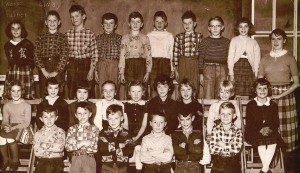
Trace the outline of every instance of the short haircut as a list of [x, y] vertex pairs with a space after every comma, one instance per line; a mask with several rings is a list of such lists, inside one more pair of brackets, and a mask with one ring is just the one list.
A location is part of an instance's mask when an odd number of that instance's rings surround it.
[[74, 5], [72, 5], [69, 10], [69, 12], [70, 14], [74, 12], [79, 12], [83, 15], [86, 15], [85, 9], [80, 5], [76, 4]]
[[217, 91], [219, 91], [223, 88], [230, 91], [231, 92], [231, 96], [233, 96], [235, 94], [235, 90], [234, 86], [232, 82], [228, 80], [224, 80], [220, 82], [219, 86], [219, 90]]
[[174, 86], [173, 81], [169, 76], [165, 75], [160, 75], [158, 76], [157, 76], [153, 84], [154, 89], [157, 93], [157, 86], [160, 84], [165, 85], [163, 84], [167, 84], [169, 86], [169, 90], [168, 94], [172, 94], [174, 90]]
[[143, 16], [141, 15], [142, 14], [136, 11], [132, 11], [134, 12], [130, 13], [128, 20], [129, 24], [131, 20], [131, 19], [140, 18], [140, 19], [143, 24]]
[[179, 112], [177, 116], [180, 117], [180, 116], [187, 117], [190, 115], [191, 117], [194, 116], [195, 116], [193, 112], [191, 110], [187, 109], [183, 109], [179, 110]]
[[49, 113], [54, 112], [56, 117], [57, 115], [58, 117], [58, 111], [56, 107], [52, 105], [46, 104], [47, 105], [43, 105], [41, 111], [42, 112], [41, 116], [41, 118], [44, 112], [46, 113]]
[[165, 113], [161, 111], [155, 111], [157, 112], [150, 113], [149, 118], [150, 116], [149, 121], [152, 121], [155, 115], [156, 116], [160, 116], [164, 118], [165, 122], [167, 122], [167, 118]]
[[56, 16], [56, 18], [60, 21], [61, 20], [60, 17], [59, 13], [57, 11], [53, 10], [49, 11], [48, 12], [46, 18], [46, 19], [50, 16]]
[[256, 87], [259, 85], [266, 85], [268, 89], [268, 96], [271, 96], [272, 94], [271, 84], [270, 83], [267, 79], [263, 78], [258, 78], [253, 84], [253, 92], [255, 96], [256, 94]]
[[113, 19], [116, 25], [118, 23], [118, 19], [116, 15], [112, 13], [106, 13], [102, 15], [102, 25], [104, 22], [104, 20], [109, 20]]
[[18, 80], [14, 80], [8, 83], [10, 84], [7, 85], [7, 89], [5, 90], [4, 97], [8, 99], [12, 99], [11, 94], [11, 90], [13, 86], [20, 86], [21, 90], [21, 98], [23, 98], [25, 94], [25, 87], [22, 83], [22, 82]]
[[28, 32], [27, 32], [23, 23], [19, 20], [14, 20], [10, 22], [7, 26], [5, 30], [5, 32], [7, 36], [9, 39], [13, 39], [13, 36], [11, 30], [13, 24], [19, 24], [21, 29], [21, 38], [26, 38], [28, 36]]
[[[140, 86], [142, 89], [143, 94], [142, 99], [146, 99], [144, 97], [146, 96], [144, 95], [146, 90], [146, 88], [142, 81], [137, 80], [133, 80], [135, 81], [130, 82], [128, 86], [128, 92], [130, 92], [131, 87], [134, 86]], [[130, 95], [129, 97], [131, 97]]]
[[180, 93], [182, 87], [184, 86], [188, 87], [189, 85], [192, 89], [192, 93], [193, 91], [192, 95], [192, 99], [195, 99], [196, 97], [196, 90], [193, 84], [188, 78], [186, 78], [182, 79], [182, 80], [178, 86], [178, 90], [179, 94], [178, 100], [182, 100], [182, 97]]
[[122, 113], [121, 114], [122, 117], [123, 115], [123, 107], [121, 105], [115, 104], [111, 104], [113, 105], [108, 106], [106, 110], [106, 114], [108, 118], [108, 115], [117, 113], [118, 112]]
[[234, 107], [233, 103], [229, 102], [224, 102], [220, 105], [219, 110], [219, 114], [221, 111], [221, 109], [230, 109], [234, 112], [232, 113], [236, 113], [235, 106]]
[[52, 77], [51, 77], [47, 79], [46, 86], [44, 89], [45, 96], [46, 95], [48, 95], [48, 90], [47, 89], [49, 85], [58, 85], [59, 91], [59, 93], [62, 92], [63, 88], [62, 90], [60, 83], [57, 79], [58, 78]]
[[185, 12], [184, 13], [181, 18], [183, 22], [184, 19], [188, 19], [191, 18], [193, 22], [196, 22], [196, 15], [190, 10], [189, 10]]
[[101, 86], [102, 90], [104, 86], [104, 85], [109, 84], [113, 85], [116, 90], [116, 85], [113, 81], [109, 80], [105, 81]]
[[239, 30], [239, 25], [242, 23], [247, 23], [249, 27], [248, 37], [249, 36], [251, 36], [255, 34], [255, 30], [254, 26], [251, 21], [247, 18], [245, 17], [243, 17], [239, 19], [236, 23], [234, 27], [234, 34], [236, 35], [240, 35]]
[[82, 80], [78, 82], [77, 85], [77, 89], [76, 87], [77, 91], [79, 89], [84, 89], [88, 91], [92, 90], [91, 89], [91, 85], [90, 87], [89, 81], [85, 80]]
[[75, 105], [75, 110], [77, 111], [78, 108], [82, 108], [86, 110], [87, 110], [92, 113], [92, 109], [90, 104], [87, 102], [77, 102]]
[[154, 15], [153, 21], [154, 19], [155, 21], [156, 17], [161, 17], [166, 23], [167, 21], [167, 17], [164, 11], [157, 11]]
[[273, 30], [269, 35], [269, 39], [271, 40], [272, 38], [272, 34], [274, 34], [276, 36], [282, 36], [284, 40], [287, 40], [287, 36], [284, 30], [280, 29], [281, 28], [277, 28]]
[[215, 20], [218, 21], [223, 25], [224, 25], [224, 23], [223, 19], [219, 16], [215, 16], [211, 18], [208, 20], [208, 26], [210, 26], [211, 21]]

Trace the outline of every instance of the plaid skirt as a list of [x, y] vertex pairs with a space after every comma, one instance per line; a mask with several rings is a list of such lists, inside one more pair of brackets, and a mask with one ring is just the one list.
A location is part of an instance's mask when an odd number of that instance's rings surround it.
[[250, 64], [246, 58], [240, 58], [234, 65], [234, 72], [235, 84], [234, 82], [235, 87], [235, 91], [236, 95], [249, 96], [253, 95], [252, 94], [252, 86], [255, 78], [253, 73], [252, 68]]
[[10, 82], [14, 80], [18, 80], [23, 84], [25, 91], [24, 95], [21, 97], [28, 100], [30, 99], [34, 99], [35, 97], [35, 90], [34, 81], [33, 72], [30, 66], [31, 65], [15, 65], [17, 64], [10, 66], [6, 75], [6, 77], [4, 89], [4, 93], [7, 93], [7, 89]]
[[[296, 109], [296, 103], [294, 95], [294, 93], [293, 93], [274, 101], [276, 101], [278, 105], [279, 116], [280, 124], [280, 130], [281, 136], [285, 144], [286, 150], [288, 152], [290, 152], [298, 148], [299, 144], [298, 137], [298, 123]], [[272, 85], [272, 94], [274, 95], [278, 95], [282, 93], [287, 90], [290, 86], [291, 85]]]

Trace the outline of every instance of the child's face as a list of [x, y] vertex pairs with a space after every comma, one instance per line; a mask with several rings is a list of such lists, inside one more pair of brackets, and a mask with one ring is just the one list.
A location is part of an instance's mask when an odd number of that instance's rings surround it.
[[193, 21], [192, 18], [187, 18], [189, 19], [183, 19], [183, 27], [185, 31], [186, 32], [190, 32], [194, 31], [195, 25], [196, 27], [196, 22]]
[[193, 99], [192, 98], [193, 90], [191, 86], [187, 85], [182, 85], [180, 91], [181, 96], [183, 100], [189, 101]]
[[130, 27], [132, 31], [140, 31], [143, 25], [143, 24], [140, 18], [131, 18], [129, 25], [129, 27]]
[[256, 88], [256, 93], [258, 98], [263, 99], [267, 97], [268, 95], [268, 89], [267, 85], [262, 85], [258, 84]]
[[225, 88], [220, 88], [219, 91], [219, 96], [222, 101], [228, 101], [231, 96], [231, 93], [229, 89]]
[[142, 98], [143, 94], [143, 90], [141, 86], [131, 86], [130, 88], [129, 95], [130, 95], [132, 100], [136, 102], [140, 101]]
[[210, 23], [209, 27], [208, 25], [208, 29], [210, 32], [212, 37], [220, 37], [221, 35], [221, 31], [222, 31], [224, 27], [220, 21], [216, 20], [212, 20]]
[[179, 115], [178, 119], [181, 125], [183, 130], [186, 130], [190, 129], [190, 128], [192, 124], [192, 121], [193, 123], [195, 117], [191, 115], [189, 115], [185, 117], [181, 115]]
[[249, 28], [249, 27], [248, 23], [241, 23], [240, 22], [239, 27], [238, 29], [241, 36], [248, 36]]
[[13, 38], [20, 38], [21, 36], [21, 28], [20, 24], [19, 24], [15, 23], [17, 24], [12, 24], [11, 27], [11, 31]]
[[169, 89], [169, 85], [167, 84], [158, 84], [157, 87], [157, 91], [160, 98], [163, 98], [167, 96], [168, 94]]
[[88, 90], [84, 89], [77, 89], [76, 96], [79, 102], [87, 101], [88, 97]]
[[233, 117], [234, 119], [236, 115], [232, 109], [228, 108], [221, 108], [220, 111], [220, 116], [222, 124], [227, 125], [232, 123]]
[[17, 101], [20, 100], [20, 99], [22, 95], [22, 91], [21, 86], [15, 85], [11, 87], [11, 96], [13, 101]]
[[113, 84], [108, 84], [110, 83], [106, 84], [103, 86], [103, 92], [104, 98], [108, 101], [110, 101], [114, 99], [115, 93], [115, 88]]
[[59, 85], [57, 84], [53, 84], [55, 85], [49, 84], [51, 85], [48, 85], [47, 89], [48, 93], [48, 97], [49, 96], [53, 98], [57, 96], [59, 91]]
[[123, 121], [123, 117], [121, 112], [119, 111], [118, 111], [114, 113], [110, 113], [107, 117], [107, 120], [109, 124], [109, 125], [114, 131], [119, 129], [120, 126], [122, 121]]
[[76, 28], [76, 26], [79, 26], [83, 24], [86, 17], [86, 16], [85, 14], [81, 14], [79, 11], [75, 11], [70, 14], [71, 18], [72, 25], [73, 24]]
[[41, 117], [40, 118], [40, 119], [44, 124], [47, 128], [51, 128], [55, 123], [55, 122], [58, 118], [58, 115], [57, 117], [56, 112], [52, 111], [54, 112], [43, 112]]
[[154, 21], [154, 26], [157, 31], [163, 31], [165, 29], [167, 22], [161, 17], [156, 17]]
[[55, 15], [49, 15], [47, 18], [46, 22], [45, 20], [45, 25], [47, 26], [49, 31], [56, 32], [58, 28], [58, 27], [60, 24], [60, 19], [59, 21]]
[[159, 133], [163, 132], [164, 129], [167, 123], [166, 122], [164, 117], [158, 115], [154, 115], [152, 120], [150, 121], [150, 125], [152, 128], [154, 133]]
[[103, 24], [102, 25], [105, 32], [105, 33], [110, 34], [114, 32], [114, 31], [117, 27], [117, 26], [114, 19], [110, 19], [108, 20], [104, 19], [103, 22]]
[[79, 120], [79, 124], [85, 124], [89, 122], [89, 118], [90, 118], [92, 114], [88, 109], [80, 107], [78, 107], [75, 114], [76, 118]]

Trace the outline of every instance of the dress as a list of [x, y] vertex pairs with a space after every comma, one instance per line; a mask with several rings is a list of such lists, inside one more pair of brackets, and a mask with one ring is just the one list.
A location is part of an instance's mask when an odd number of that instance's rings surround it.
[[8, 70], [6, 74], [5, 88], [5, 92], [9, 83], [14, 80], [19, 80], [24, 85], [25, 89], [25, 93], [23, 97], [25, 99], [33, 99], [35, 96], [34, 79], [33, 74], [34, 62], [33, 58], [34, 46], [31, 41], [28, 40], [28, 39], [24, 39], [17, 43], [11, 40], [5, 43], [4, 48], [5, 52], [8, 62]]

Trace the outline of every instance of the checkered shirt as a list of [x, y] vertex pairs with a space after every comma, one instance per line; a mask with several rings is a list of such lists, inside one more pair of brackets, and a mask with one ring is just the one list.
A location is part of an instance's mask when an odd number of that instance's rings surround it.
[[107, 59], [111, 60], [116, 59], [118, 60], [120, 55], [120, 48], [122, 36], [118, 34], [114, 33], [108, 34], [104, 33], [102, 34], [97, 36], [96, 38], [99, 54], [99, 61], [102, 59]]

